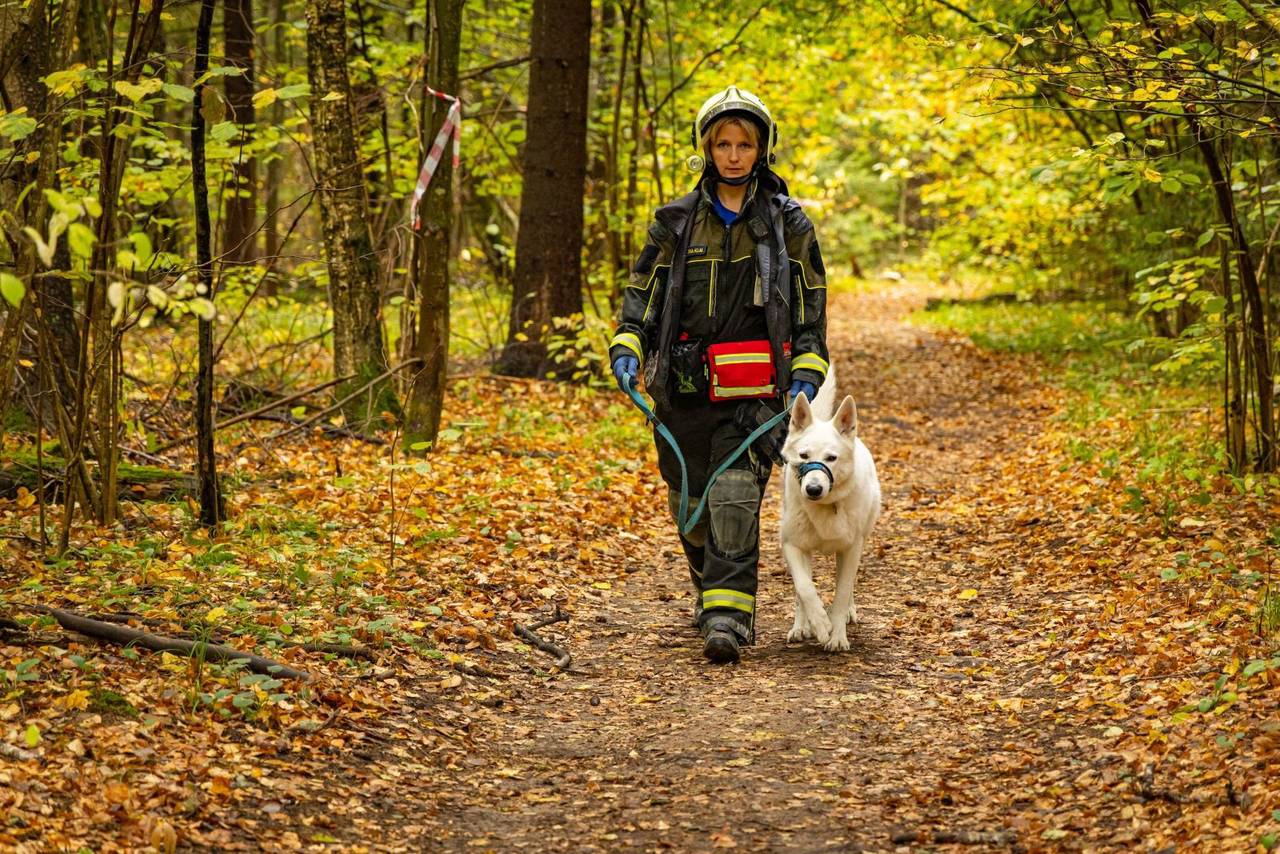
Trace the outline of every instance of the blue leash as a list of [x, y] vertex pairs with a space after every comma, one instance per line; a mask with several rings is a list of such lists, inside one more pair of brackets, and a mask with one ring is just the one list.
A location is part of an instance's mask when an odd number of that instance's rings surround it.
[[757, 427], [710, 476], [701, 498], [690, 515], [688, 509], [689, 499], [687, 465], [676, 440], [669, 430], [657, 417], [653, 410], [635, 388], [633, 375], [623, 374], [628, 394], [635, 405], [655, 427], [657, 431], [673, 450], [681, 467], [681, 484], [678, 526], [680, 533], [687, 535], [696, 525], [704, 510], [712, 485], [754, 442], [789, 415], [793, 404], [787, 404], [784, 409]]

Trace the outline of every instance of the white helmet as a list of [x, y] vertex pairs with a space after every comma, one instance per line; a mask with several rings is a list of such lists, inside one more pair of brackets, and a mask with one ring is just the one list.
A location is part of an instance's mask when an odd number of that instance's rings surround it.
[[[708, 98], [699, 109], [692, 127], [691, 142], [696, 154], [701, 155], [700, 141], [714, 120], [732, 114], [737, 114], [752, 121], [760, 129], [761, 155], [757, 162], [772, 164], [776, 162], [775, 149], [778, 137], [777, 126], [764, 102], [753, 94], [734, 86], [730, 86]], [[697, 168], [701, 168], [700, 161]]]

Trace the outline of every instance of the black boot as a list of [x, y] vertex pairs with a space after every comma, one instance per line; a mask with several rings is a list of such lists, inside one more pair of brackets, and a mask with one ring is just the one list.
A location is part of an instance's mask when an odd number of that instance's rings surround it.
[[715, 663], [735, 663], [739, 661], [741, 644], [750, 641], [747, 631], [738, 620], [731, 616], [723, 614], [713, 614], [704, 619], [701, 626], [704, 638], [704, 657]]

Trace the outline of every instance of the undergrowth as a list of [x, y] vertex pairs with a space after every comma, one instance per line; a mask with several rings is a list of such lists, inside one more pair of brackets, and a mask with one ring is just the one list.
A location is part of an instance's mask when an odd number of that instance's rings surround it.
[[1098, 462], [1103, 477], [1127, 478], [1132, 510], [1149, 509], [1171, 522], [1184, 504], [1204, 505], [1224, 486], [1239, 493], [1260, 492], [1267, 480], [1253, 476], [1227, 477], [1217, 377], [1205, 368], [1165, 371], [1156, 357], [1129, 345], [1148, 333], [1143, 322], [1098, 301], [1045, 304], [976, 302], [948, 304], [913, 316], [917, 324], [949, 329], [965, 334], [981, 348], [1036, 355], [1042, 368], [1041, 379], [1066, 391], [1065, 405], [1058, 417], [1071, 437], [1067, 443], [1071, 457], [1080, 462]]

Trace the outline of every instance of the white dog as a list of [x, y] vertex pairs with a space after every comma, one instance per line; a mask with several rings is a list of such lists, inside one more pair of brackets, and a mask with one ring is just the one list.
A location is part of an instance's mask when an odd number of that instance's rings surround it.
[[[836, 392], [834, 364], [811, 405], [801, 394], [791, 411], [789, 433], [781, 455], [786, 460], [780, 532], [781, 548], [795, 585], [795, 619], [787, 641], [817, 640], [828, 652], [849, 650], [846, 623], [858, 620], [853, 592], [863, 549], [880, 512], [881, 495], [874, 460], [857, 434], [857, 410], [852, 396], [846, 396], [832, 416]], [[824, 609], [813, 580], [812, 554], [835, 553], [837, 570], [836, 590], [830, 610]]]

